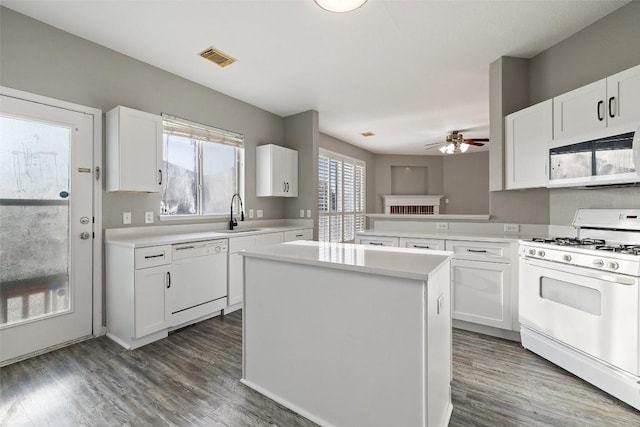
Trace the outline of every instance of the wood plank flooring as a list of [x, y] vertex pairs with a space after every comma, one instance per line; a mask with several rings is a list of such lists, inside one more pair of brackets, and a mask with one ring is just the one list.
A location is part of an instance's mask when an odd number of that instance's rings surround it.
[[[211, 319], [170, 334], [168, 338], [133, 351], [124, 350], [106, 337], [97, 338], [11, 365], [0, 369], [0, 426], [153, 426], [164, 425], [187, 426], [315, 426], [311, 422], [239, 383], [241, 372], [241, 312], [236, 312], [221, 318]], [[592, 386], [522, 348], [519, 344], [470, 332], [454, 330], [454, 371], [453, 394], [454, 410], [450, 426], [640, 426], [640, 412], [611, 397]]]

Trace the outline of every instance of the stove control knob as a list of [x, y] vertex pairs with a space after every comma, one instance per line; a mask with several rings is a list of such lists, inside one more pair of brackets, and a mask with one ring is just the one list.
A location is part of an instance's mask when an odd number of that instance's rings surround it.
[[529, 249], [529, 255], [534, 255], [536, 254], [536, 250], [534, 249]]
[[615, 262], [611, 261], [613, 262], [608, 262], [607, 266], [611, 269], [613, 270], [617, 270], [619, 268], [619, 264], [616, 262]]
[[593, 260], [593, 266], [600, 268], [604, 266], [604, 261], [599, 259], [595, 259], [597, 260]]
[[571, 255], [567, 254], [563, 255], [562, 259], [567, 262], [570, 262], [572, 259]]
[[545, 256], [545, 252], [542, 250], [540, 250], [537, 252], [538, 256], [543, 257]]

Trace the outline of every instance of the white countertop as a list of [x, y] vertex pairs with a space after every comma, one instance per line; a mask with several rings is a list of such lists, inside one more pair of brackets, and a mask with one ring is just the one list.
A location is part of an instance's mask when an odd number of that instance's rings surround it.
[[422, 249], [397, 248], [311, 241], [296, 241], [266, 246], [240, 252], [243, 256], [286, 262], [353, 271], [426, 281], [430, 274], [452, 256], [452, 252], [438, 251], [426, 251]]
[[[239, 227], [237, 232], [232, 232], [222, 229], [207, 231], [189, 231], [185, 230], [177, 231], [173, 231], [170, 226], [158, 227], [153, 231], [147, 231], [143, 229], [139, 231], [135, 231], [124, 229], [114, 229], [105, 234], [105, 243], [136, 248], [171, 244], [175, 244], [208, 240], [224, 239], [254, 235], [306, 229], [311, 227], [303, 226], [289, 226], [253, 227], [248, 226], [243, 228], [251, 231], [241, 231], [244, 229]], [[163, 228], [163, 230], [158, 231], [158, 228]]]
[[419, 231], [415, 232], [399, 231], [378, 231], [373, 229], [357, 232], [357, 236], [372, 236], [389, 237], [412, 238], [438, 239], [447, 240], [468, 240], [473, 241], [504, 242], [509, 243], [524, 239], [530, 239], [534, 236], [529, 235], [515, 234], [475, 234], [466, 232], [462, 233], [448, 232], [435, 232]]

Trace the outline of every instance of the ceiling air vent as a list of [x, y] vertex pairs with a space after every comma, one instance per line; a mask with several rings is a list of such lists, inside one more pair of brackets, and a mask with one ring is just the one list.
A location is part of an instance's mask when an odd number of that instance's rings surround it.
[[225, 67], [235, 62], [236, 59], [228, 55], [217, 49], [212, 46], [206, 49], [199, 54], [202, 57], [212, 62], [213, 62], [221, 67]]

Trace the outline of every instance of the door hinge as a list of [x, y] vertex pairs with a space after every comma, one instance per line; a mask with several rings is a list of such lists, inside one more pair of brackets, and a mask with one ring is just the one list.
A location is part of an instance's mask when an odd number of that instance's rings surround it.
[[100, 178], [100, 173], [101, 171], [100, 166], [96, 166], [95, 169], [96, 180], [99, 180]]

